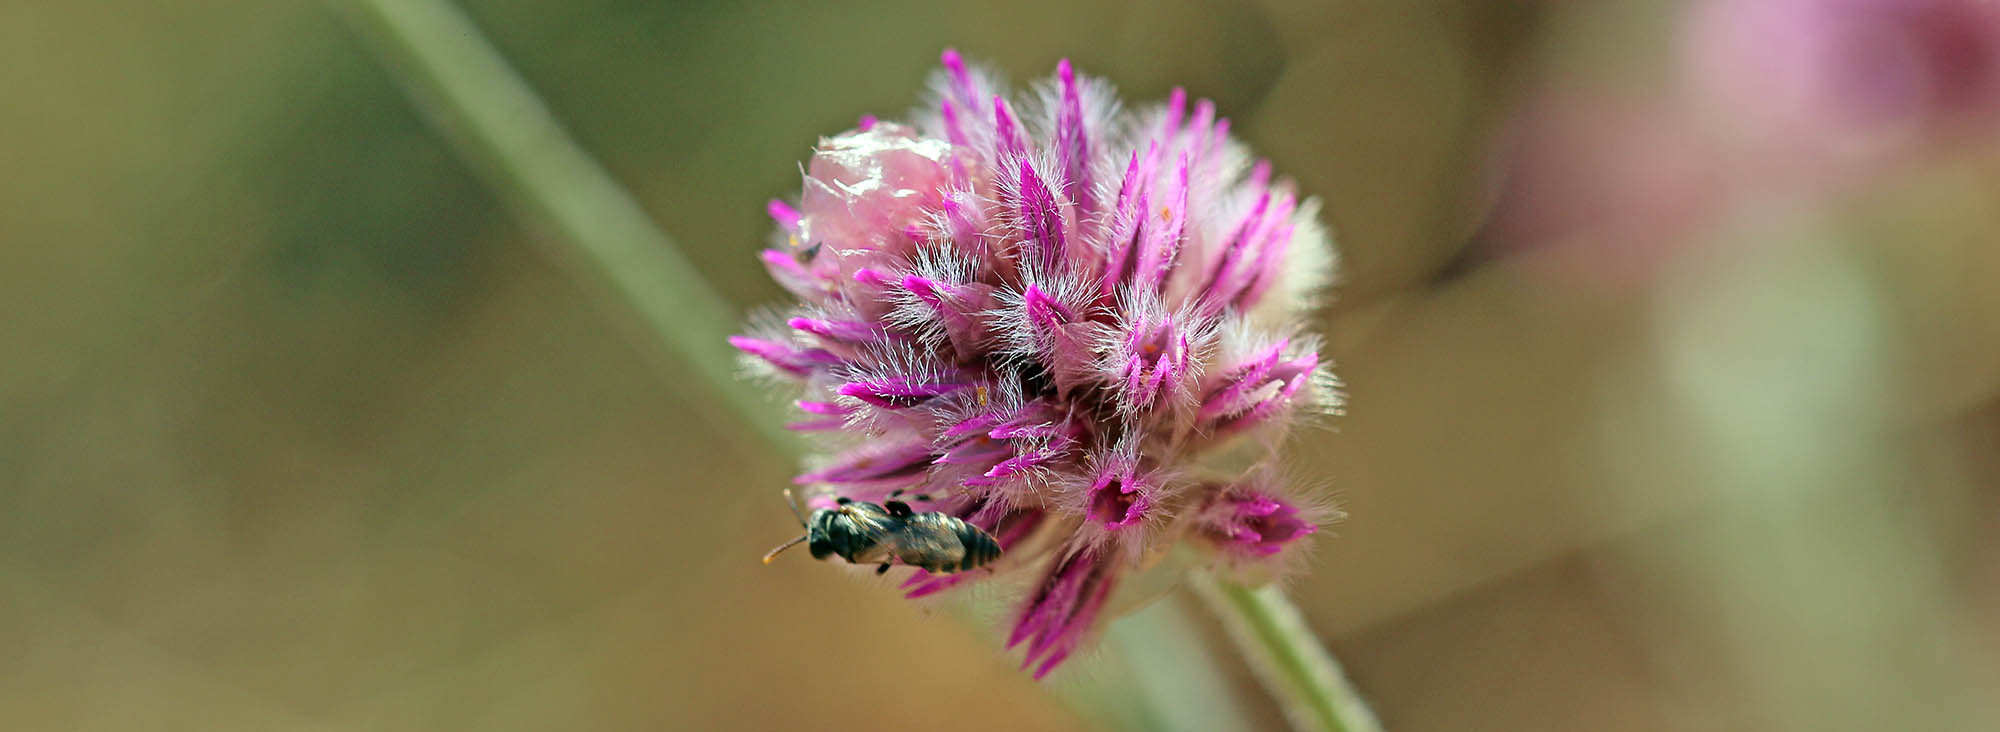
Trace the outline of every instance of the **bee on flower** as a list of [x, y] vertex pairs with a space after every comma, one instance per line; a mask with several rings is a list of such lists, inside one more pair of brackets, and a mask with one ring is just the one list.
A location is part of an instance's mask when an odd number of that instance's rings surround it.
[[808, 165], [798, 204], [770, 203], [779, 232], [762, 261], [798, 302], [730, 340], [756, 368], [799, 387], [797, 430], [823, 436], [812, 468], [794, 480], [817, 509], [890, 504], [897, 516], [941, 514], [976, 529], [1002, 549], [978, 570], [936, 574], [919, 568], [904, 583], [910, 597], [936, 594], [1000, 574], [1033, 576], [1008, 636], [1039, 679], [1081, 646], [1097, 626], [1115, 588], [1183, 541], [1204, 549], [1218, 570], [1269, 579], [1297, 565], [1310, 534], [1331, 514], [1277, 477], [1278, 447], [1299, 418], [1337, 410], [1336, 383], [1303, 321], [1331, 276], [1335, 258], [1315, 207], [1229, 136], [1229, 121], [1176, 88], [1167, 103], [1135, 112], [1122, 109], [1106, 83], [1076, 75], [1066, 60], [1028, 96], [1013, 97], [947, 50], [928, 105], [908, 124], [865, 118], [854, 130], [820, 141]]

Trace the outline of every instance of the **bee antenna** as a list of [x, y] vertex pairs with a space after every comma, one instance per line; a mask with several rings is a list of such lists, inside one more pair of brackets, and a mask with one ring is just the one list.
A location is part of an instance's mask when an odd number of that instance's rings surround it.
[[807, 523], [804, 517], [799, 511], [794, 497], [791, 488], [787, 487], [782, 492], [789, 508], [802, 527], [806, 527]]
[[809, 535], [801, 535], [769, 551], [762, 559], [763, 564], [770, 565], [779, 554], [790, 548], [806, 541]]

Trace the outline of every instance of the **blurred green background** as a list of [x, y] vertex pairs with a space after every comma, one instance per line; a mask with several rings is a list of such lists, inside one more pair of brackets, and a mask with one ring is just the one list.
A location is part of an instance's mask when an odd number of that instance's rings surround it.
[[[762, 201], [790, 194], [817, 137], [909, 108], [939, 49], [953, 45], [1021, 80], [1045, 74], [1065, 55], [1140, 103], [1179, 85], [1215, 101], [1253, 148], [1323, 201], [1347, 262], [1338, 301], [1321, 320], [1352, 397], [1348, 415], [1299, 439], [1296, 473], [1329, 485], [1351, 517], [1322, 541], [1298, 599], [1392, 729], [1973, 729], [2000, 722], [1988, 706], [2000, 595], [2000, 459], [2000, 306], [1994, 145], [1977, 134], [1943, 136], [1837, 189], [1768, 179], [1728, 136], [1686, 138], [1650, 110], [1675, 96], [1680, 5], [1260, 0], [789, 3], [469, 0], [465, 8], [602, 162], [740, 309], [779, 298], [753, 257], [767, 230]], [[880, 729], [945, 718], [954, 729], [1072, 729], [1086, 726], [945, 606], [906, 604], [883, 585], [800, 560], [759, 568], [754, 558], [793, 530], [776, 494], [793, 466], [751, 437], [690, 374], [659, 366], [637, 332], [562, 274], [544, 237], [504, 208], [411, 104], [332, 4], [40, 3], [0, 5], [0, 726], [10, 729]], [[1116, 658], [1092, 658], [1050, 685], [1120, 679]], [[1221, 670], [1246, 707], [1269, 706], [1234, 660]]]

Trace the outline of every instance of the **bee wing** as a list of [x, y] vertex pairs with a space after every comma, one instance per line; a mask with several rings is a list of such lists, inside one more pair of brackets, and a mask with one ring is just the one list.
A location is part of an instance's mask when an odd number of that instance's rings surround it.
[[845, 506], [829, 527], [837, 552], [851, 562], [864, 564], [885, 561], [896, 554], [895, 546], [896, 536], [905, 524], [902, 519], [893, 518], [880, 507], [873, 504], [856, 502]]
[[963, 560], [966, 549], [957, 535], [958, 522], [944, 513], [921, 513], [905, 519], [901, 530], [892, 532], [888, 539], [893, 545], [893, 553], [906, 564], [937, 570], [947, 570]]

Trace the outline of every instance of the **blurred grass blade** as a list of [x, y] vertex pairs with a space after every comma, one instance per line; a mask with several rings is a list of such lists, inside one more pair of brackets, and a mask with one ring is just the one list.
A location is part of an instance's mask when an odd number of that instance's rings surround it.
[[460, 10], [441, 0], [335, 0], [446, 137], [512, 207], [557, 239], [556, 255], [595, 292], [611, 292], [658, 334], [655, 345], [664, 345], [702, 382], [700, 392], [715, 394], [767, 441], [796, 454], [796, 438], [781, 427], [769, 401], [736, 376], [735, 360], [724, 344], [740, 318], [643, 212], [631, 196], [569, 136], [546, 107]]
[[1348, 681], [1337, 661], [1323, 648], [1299, 612], [1276, 585], [1251, 589], [1196, 572], [1191, 580], [1198, 593], [1208, 600], [1267, 689], [1279, 700], [1294, 728], [1303, 731], [1346, 732], [1381, 732], [1382, 727], [1362, 697]]

